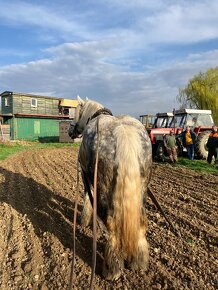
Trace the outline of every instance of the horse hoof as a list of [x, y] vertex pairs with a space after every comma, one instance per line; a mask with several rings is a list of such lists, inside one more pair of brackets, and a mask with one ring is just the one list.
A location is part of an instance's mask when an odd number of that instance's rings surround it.
[[111, 273], [103, 274], [104, 278], [108, 281], [116, 281], [120, 278], [121, 274], [121, 273], [120, 269], [119, 271], [115, 273]]
[[132, 270], [133, 272], [140, 271], [138, 270], [142, 271], [146, 271], [148, 267], [148, 259], [142, 259], [140, 260], [134, 260], [130, 262], [127, 262], [125, 266], [127, 267], [125, 268]]
[[105, 262], [103, 266], [103, 271], [102, 273], [105, 279], [109, 281], [115, 281], [119, 279], [121, 275], [121, 269], [117, 264], [111, 265], [110, 264], [110, 268]]

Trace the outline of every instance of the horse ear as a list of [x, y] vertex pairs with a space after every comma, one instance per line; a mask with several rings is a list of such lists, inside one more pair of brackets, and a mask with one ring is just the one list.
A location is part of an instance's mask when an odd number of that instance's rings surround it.
[[79, 97], [79, 94], [77, 97], [78, 102], [80, 105], [84, 105], [85, 102]]

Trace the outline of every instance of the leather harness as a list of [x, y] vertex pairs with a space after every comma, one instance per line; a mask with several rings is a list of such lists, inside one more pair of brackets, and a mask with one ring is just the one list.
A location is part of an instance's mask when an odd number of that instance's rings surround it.
[[86, 125], [92, 120], [100, 115], [109, 115], [113, 116], [112, 112], [108, 109], [106, 108], [102, 108], [98, 110], [89, 118], [88, 119]]

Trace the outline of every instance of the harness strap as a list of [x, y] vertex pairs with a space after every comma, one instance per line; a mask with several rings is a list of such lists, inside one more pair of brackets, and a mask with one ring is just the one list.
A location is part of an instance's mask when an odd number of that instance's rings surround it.
[[112, 112], [108, 109], [106, 108], [102, 108], [98, 110], [89, 118], [88, 119], [86, 125], [90, 122], [89, 121], [97, 117], [98, 117], [98, 116], [103, 114], [104, 115], [109, 115], [113, 116]]
[[113, 116], [112, 112], [108, 109], [106, 108], [102, 108], [100, 109], [94, 113], [92, 117], [89, 119], [91, 120], [102, 114], [106, 115], [110, 115]]

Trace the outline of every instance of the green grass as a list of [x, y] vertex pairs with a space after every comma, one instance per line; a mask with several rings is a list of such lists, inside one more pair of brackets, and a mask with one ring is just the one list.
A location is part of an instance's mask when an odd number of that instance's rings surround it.
[[189, 168], [195, 170], [207, 173], [216, 174], [218, 175], [218, 167], [216, 165], [212, 164], [208, 164], [206, 160], [189, 160], [188, 158], [180, 157], [179, 158], [177, 165], [178, 166], [184, 166]]
[[0, 160], [4, 160], [9, 156], [18, 152], [26, 150], [38, 149], [53, 148], [75, 147], [77, 147], [80, 145], [77, 143], [47, 143], [31, 142], [27, 142], [23, 141], [19, 142], [14, 141], [16, 142], [0, 143]]
[[[28, 142], [16, 141], [14, 142], [4, 143], [0, 143], [0, 160], [4, 160], [5, 159], [12, 154], [14, 154], [21, 151], [28, 150], [36, 149], [55, 148], [74, 147], [78, 147], [80, 143], [50, 143]], [[177, 162], [176, 166], [184, 166], [188, 168], [206, 173], [209, 173], [218, 175], [218, 167], [212, 164], [208, 164], [205, 160], [190, 160], [186, 158], [182, 157], [179, 157], [178, 164]]]

